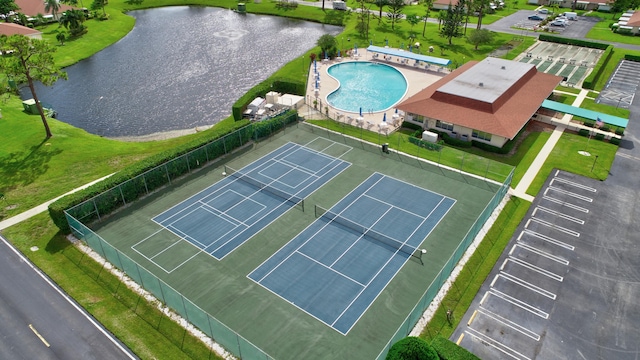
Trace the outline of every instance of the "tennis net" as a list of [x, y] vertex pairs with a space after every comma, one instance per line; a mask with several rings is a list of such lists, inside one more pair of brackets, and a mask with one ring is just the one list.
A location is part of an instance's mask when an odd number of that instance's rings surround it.
[[364, 238], [375, 240], [392, 248], [400, 251], [411, 256], [413, 256], [417, 248], [413, 247], [374, 230], [370, 228], [366, 227], [319, 206], [315, 204], [315, 210], [316, 218], [323, 217], [331, 222], [335, 222], [342, 225], [363, 235]]
[[226, 165], [225, 166], [225, 172], [227, 176], [231, 176], [257, 188], [261, 191], [267, 192], [295, 205], [301, 205], [304, 212], [304, 199], [290, 194], [282, 190], [276, 188], [264, 182], [260, 181], [245, 174]]

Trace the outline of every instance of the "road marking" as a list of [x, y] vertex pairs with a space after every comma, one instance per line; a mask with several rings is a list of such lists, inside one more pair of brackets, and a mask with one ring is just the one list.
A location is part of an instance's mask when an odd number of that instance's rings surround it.
[[519, 237], [518, 236], [518, 241], [522, 241], [521, 240], [522, 235], [527, 234], [545, 241], [561, 247], [569, 250], [574, 251], [575, 247], [571, 245], [555, 239], [543, 234], [538, 233], [529, 229], [525, 229], [527, 230], [522, 231]]
[[515, 258], [509, 258], [505, 260], [512, 262], [528, 269], [531, 270], [535, 271], [539, 273], [555, 280], [561, 282], [563, 281], [563, 277], [547, 270], [533, 264], [527, 262], [523, 260]]
[[569, 261], [559, 256], [554, 255], [542, 250], [536, 248], [527, 244], [523, 243], [516, 243], [513, 248], [518, 247], [519, 247], [549, 259], [553, 261], [555, 261], [564, 265], [569, 265]]
[[516, 306], [521, 308], [534, 314], [535, 315], [540, 317], [544, 319], [548, 319], [549, 314], [527, 303], [507, 294], [500, 291], [494, 288], [490, 289], [491, 295], [493, 295]]
[[470, 326], [473, 321], [474, 320], [476, 315], [477, 315], [478, 310], [474, 310], [474, 311], [467, 324], [467, 326]]
[[29, 324], [28, 326], [37, 337], [38, 337], [49, 349], [50, 345], [46, 340], [35, 328], [32, 324]]
[[580, 237], [580, 233], [572, 230], [541, 219], [531, 217], [527, 222], [525, 226], [527, 229], [532, 221], [548, 227], [559, 231], [575, 237]]
[[542, 206], [537, 206], [533, 213], [532, 212], [532, 216], [534, 216], [538, 209], [539, 210], [543, 212], [546, 212], [553, 215], [576, 223], [582, 225], [586, 222], [585, 221], [575, 217], [571, 216], [565, 214]]
[[543, 199], [552, 202], [568, 207], [572, 209], [586, 213], [589, 213], [589, 209], [575, 205], [546, 195], [543, 195]]
[[480, 305], [482, 305], [486, 299], [489, 294], [489, 292], [485, 292], [484, 296], [483, 297], [480, 302]]
[[592, 198], [588, 197], [575, 193], [559, 188], [553, 187], [554, 186], [550, 186], [545, 189], [544, 195], [548, 194], [549, 190], [554, 191], [565, 194], [572, 197], [588, 202], [593, 202]]
[[568, 180], [559, 177], [555, 177], [555, 178], [551, 180], [550, 185], [552, 185], [554, 181], [557, 181], [566, 184], [585, 190], [596, 193], [598, 189], [584, 185]]
[[640, 158], [630, 155], [619, 152], [617, 152], [616, 155], [625, 158], [633, 160], [640, 161]]
[[497, 314], [486, 309], [481, 309], [479, 314], [485, 315], [511, 328], [536, 341], [540, 340], [541, 336], [534, 332], [528, 329], [523, 326], [501, 316]]
[[458, 345], [460, 345], [461, 342], [464, 337], [464, 333], [461, 333], [456, 343]]
[[520, 360], [531, 360], [531, 359], [513, 349], [512, 349], [493, 339], [473, 329], [467, 329], [465, 332], [482, 342], [484, 344], [488, 345], [505, 354], [515, 359]]
[[505, 272], [501, 272], [498, 276], [506, 279], [514, 283], [530, 290], [538, 293], [553, 300], [557, 299], [555, 294], [540, 287], [524, 280]]

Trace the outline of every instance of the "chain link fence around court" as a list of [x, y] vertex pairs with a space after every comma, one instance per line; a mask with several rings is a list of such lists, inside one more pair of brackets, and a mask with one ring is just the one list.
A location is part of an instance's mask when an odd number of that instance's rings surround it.
[[399, 327], [394, 335], [389, 341], [376, 360], [383, 360], [391, 347], [394, 343], [409, 335], [414, 326], [416, 325], [424, 313], [449, 277], [463, 255], [479, 233], [481, 229], [507, 193], [513, 176], [513, 170], [490, 201], [483, 210], [454, 252], [431, 283], [420, 300]]
[[[273, 359], [269, 355], [199, 307], [138, 263], [111, 245], [86, 225], [110, 213], [167, 185], [182, 175], [195, 171], [205, 163], [211, 163], [252, 141], [256, 142], [285, 132], [288, 125], [297, 122], [297, 114], [284, 118], [262, 123], [254, 123], [174, 159], [114, 187], [65, 211], [65, 216], [74, 235], [88, 244], [91, 248], [149, 292], [235, 356], [245, 359]], [[422, 298], [399, 328], [380, 354], [379, 359], [384, 358], [390, 346], [398, 340], [406, 336], [417, 322], [468, 247], [508, 190], [513, 174], [513, 167], [501, 185], [493, 181], [486, 181], [491, 167], [486, 165], [485, 176], [478, 175], [472, 176], [459, 172], [444, 171], [443, 166], [431, 164], [404, 154], [397, 153], [399, 160], [426, 169], [450, 176], [457, 177], [462, 181], [497, 190], [492, 200], [485, 208], [454, 253], [424, 294]], [[299, 127], [335, 140], [338, 136], [344, 142], [372, 152], [380, 152], [380, 145], [364, 141], [314, 126], [301, 123]]]

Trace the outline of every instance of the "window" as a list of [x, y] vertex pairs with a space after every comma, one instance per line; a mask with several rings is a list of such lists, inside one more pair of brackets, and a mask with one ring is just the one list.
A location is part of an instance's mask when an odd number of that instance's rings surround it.
[[491, 140], [492, 135], [489, 133], [476, 130], [473, 130], [472, 135], [473, 138], [478, 138], [476, 139], [484, 140], [490, 142]]
[[443, 130], [453, 131], [454, 125], [450, 123], [445, 122], [438, 120], [436, 122], [436, 128], [445, 129]]

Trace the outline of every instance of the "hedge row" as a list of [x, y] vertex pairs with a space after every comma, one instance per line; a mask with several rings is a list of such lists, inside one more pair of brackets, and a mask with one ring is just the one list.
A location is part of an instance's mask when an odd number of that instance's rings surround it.
[[441, 150], [443, 146], [439, 144], [435, 143], [428, 142], [413, 136], [409, 137], [410, 142], [419, 146], [427, 149], [437, 151], [441, 151]]
[[436, 350], [441, 360], [480, 360], [478, 357], [467, 350], [463, 348], [451, 341], [441, 336], [439, 336], [432, 340], [431, 344], [432, 348]]
[[[175, 179], [203, 166], [208, 162], [228, 153], [254, 139], [265, 137], [289, 123], [297, 120], [297, 115], [295, 111], [289, 111], [281, 116], [261, 123], [251, 124], [244, 122], [233, 122], [229, 126], [217, 127], [211, 131], [209, 136], [189, 142], [155, 155], [126, 167], [112, 176], [86, 189], [64, 197], [49, 206], [49, 213], [57, 227], [64, 232], [70, 232], [64, 211], [73, 207], [73, 216], [84, 223], [88, 223], [144, 196], [170, 183]], [[91, 199], [95, 201], [86, 202]]]
[[554, 36], [547, 34], [541, 33], [539, 36], [539, 40], [544, 41], [578, 46], [599, 49], [605, 50], [610, 45], [603, 43], [579, 39], [558, 37], [559, 36]]
[[450, 136], [448, 132], [435, 129], [429, 129], [430, 132], [433, 132], [439, 134], [439, 136], [443, 139], [446, 144], [457, 147], [464, 148], [468, 148], [472, 147], [472, 142], [458, 139]]
[[232, 114], [235, 120], [238, 121], [242, 119], [243, 112], [246, 110], [247, 105], [251, 103], [256, 97], [265, 97], [268, 92], [273, 91], [281, 93], [291, 94], [303, 96], [305, 95], [305, 84], [301, 82], [293, 82], [287, 79], [269, 78], [251, 89], [236, 101], [232, 107]]
[[592, 72], [587, 76], [583, 82], [583, 88], [588, 89], [594, 89], [595, 85], [602, 74], [605, 68], [613, 53], [613, 46], [609, 45], [603, 53], [598, 62], [595, 66]]
[[625, 53], [624, 59], [627, 60], [631, 61], [640, 62], [640, 55], [626, 54]]

